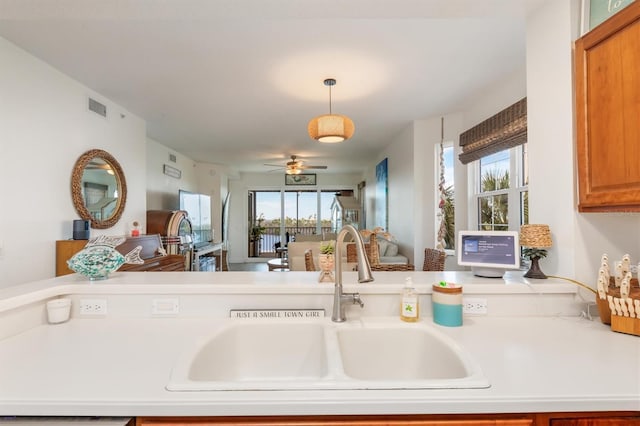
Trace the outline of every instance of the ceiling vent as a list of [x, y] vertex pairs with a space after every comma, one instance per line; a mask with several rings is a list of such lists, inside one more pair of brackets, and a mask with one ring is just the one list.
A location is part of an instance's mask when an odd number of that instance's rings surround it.
[[89, 110], [94, 112], [106, 118], [107, 114], [107, 107], [103, 104], [91, 98], [87, 99], [89, 100], [88, 107], [89, 105]]

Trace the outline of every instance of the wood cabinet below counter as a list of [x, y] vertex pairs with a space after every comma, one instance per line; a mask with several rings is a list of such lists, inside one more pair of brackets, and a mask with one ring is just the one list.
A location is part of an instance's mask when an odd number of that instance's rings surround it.
[[191, 425], [206, 426], [231, 426], [239, 425], [262, 426], [273, 426], [277, 425], [288, 426], [427, 426], [640, 426], [640, 412], [608, 412], [574, 413], [561, 413], [498, 414], [481, 414], [383, 415], [311, 416], [267, 416], [245, 417], [137, 417], [135, 426], [187, 426]]

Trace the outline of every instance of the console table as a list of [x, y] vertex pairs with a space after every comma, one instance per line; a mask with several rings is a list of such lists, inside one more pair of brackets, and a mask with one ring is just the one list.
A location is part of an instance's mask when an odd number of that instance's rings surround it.
[[[144, 260], [144, 264], [137, 265], [133, 264], [126, 264], [121, 266], [117, 271], [185, 271], [186, 267], [185, 256], [179, 254], [161, 255], [159, 249], [163, 248], [159, 234], [152, 234], [135, 237], [128, 237], [124, 243], [115, 248], [124, 255], [137, 246], [142, 246], [140, 257]], [[56, 243], [56, 276], [71, 274], [75, 272], [67, 268], [67, 262], [71, 257], [84, 248], [89, 240], [58, 240]]]
[[89, 240], [56, 240], [56, 261], [55, 276], [61, 276], [75, 273], [71, 270], [67, 267], [67, 262], [71, 257], [84, 248], [88, 241]]
[[194, 249], [193, 254], [193, 271], [200, 271], [206, 269], [201, 269], [201, 264], [202, 258], [211, 257], [215, 258], [216, 267], [215, 268], [216, 271], [228, 271], [227, 256], [227, 251], [223, 242], [216, 243], [212, 243], [206, 246]]

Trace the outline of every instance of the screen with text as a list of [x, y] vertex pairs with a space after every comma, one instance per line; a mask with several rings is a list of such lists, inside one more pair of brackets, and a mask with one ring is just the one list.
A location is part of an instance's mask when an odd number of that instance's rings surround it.
[[462, 236], [463, 247], [462, 260], [466, 262], [510, 265], [514, 264], [514, 258], [515, 246], [514, 237], [510, 236], [470, 235]]

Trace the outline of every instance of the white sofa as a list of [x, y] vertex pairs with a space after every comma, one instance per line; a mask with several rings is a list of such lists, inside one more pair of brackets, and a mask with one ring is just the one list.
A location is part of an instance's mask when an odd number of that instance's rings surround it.
[[[314, 264], [318, 270], [318, 256], [320, 252], [321, 241], [297, 241], [288, 243], [288, 249], [289, 269], [293, 271], [302, 271], [306, 270], [304, 256], [306, 250], [311, 249], [313, 254]], [[408, 264], [408, 257], [398, 254], [398, 247], [396, 243], [377, 237], [376, 240], [378, 243], [380, 264]], [[343, 243], [342, 258], [342, 262], [343, 270], [354, 270], [356, 262], [347, 262], [347, 250], [346, 245], [348, 243]]]
[[397, 243], [390, 241], [380, 237], [377, 237], [376, 239], [378, 243], [380, 264], [408, 264], [408, 258], [405, 256], [398, 253], [398, 247]]

